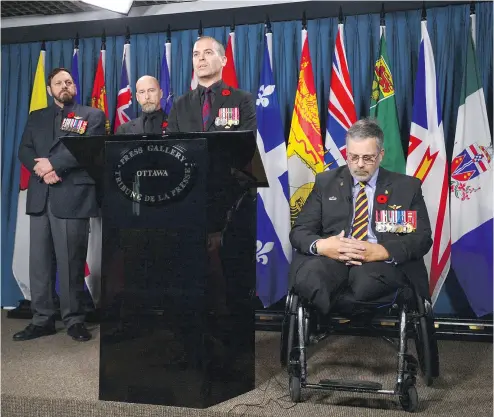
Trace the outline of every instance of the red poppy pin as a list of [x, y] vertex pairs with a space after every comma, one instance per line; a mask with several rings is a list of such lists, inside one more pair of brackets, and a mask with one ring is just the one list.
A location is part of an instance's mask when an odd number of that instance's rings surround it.
[[231, 91], [228, 89], [223, 89], [221, 94], [224, 96], [229, 96], [231, 95]]
[[377, 196], [377, 199], [376, 199], [379, 204], [384, 204], [388, 201], [388, 197], [385, 195], [382, 194]]
[[67, 117], [70, 118], [74, 118], [75, 117], [75, 113], [73, 112], [69, 112], [71, 113], [68, 113]]
[[167, 121], [163, 121], [162, 124], [162, 128], [166, 128], [168, 126], [168, 122]]

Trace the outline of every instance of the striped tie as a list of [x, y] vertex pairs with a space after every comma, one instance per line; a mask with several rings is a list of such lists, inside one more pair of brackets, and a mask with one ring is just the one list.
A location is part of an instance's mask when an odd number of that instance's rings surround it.
[[207, 125], [210, 118], [210, 114], [212, 105], [211, 104], [211, 89], [209, 88], [205, 90], [204, 97], [204, 101], [202, 109], [203, 131], [207, 131]]
[[365, 192], [365, 182], [359, 182], [360, 188], [355, 204], [355, 216], [352, 228], [352, 237], [358, 240], [367, 240], [368, 228], [368, 221], [369, 217], [368, 212], [368, 201], [367, 196]]

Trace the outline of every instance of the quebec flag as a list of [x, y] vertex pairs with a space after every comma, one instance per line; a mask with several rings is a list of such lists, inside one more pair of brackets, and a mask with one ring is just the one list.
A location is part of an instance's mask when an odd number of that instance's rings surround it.
[[269, 184], [269, 188], [259, 188], [257, 203], [257, 247], [256, 251], [257, 271], [257, 294], [266, 308], [279, 300], [287, 294], [288, 284], [288, 273], [292, 250], [289, 240], [290, 222], [287, 153], [277, 95], [271, 64], [270, 55], [268, 47], [269, 38], [273, 34], [267, 33], [265, 39], [263, 62], [260, 79], [260, 85], [256, 102], [256, 112], [258, 128], [257, 137], [257, 143]]

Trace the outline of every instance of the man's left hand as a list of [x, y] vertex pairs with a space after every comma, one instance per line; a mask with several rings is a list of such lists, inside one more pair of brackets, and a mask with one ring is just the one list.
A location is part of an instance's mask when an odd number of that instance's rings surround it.
[[388, 260], [390, 256], [387, 250], [382, 245], [354, 239], [345, 238], [341, 238], [341, 252], [345, 262], [352, 264], [358, 264], [361, 262], [370, 262], [383, 261]]
[[34, 168], [34, 172], [40, 177], [42, 177], [53, 170], [53, 168], [48, 158], [37, 158], [33, 159], [37, 162]]

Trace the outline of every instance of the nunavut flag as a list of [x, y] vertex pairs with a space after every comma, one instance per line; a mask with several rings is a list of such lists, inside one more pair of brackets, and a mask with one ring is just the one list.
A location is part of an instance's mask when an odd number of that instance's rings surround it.
[[[30, 254], [30, 216], [26, 214], [26, 204], [28, 183], [31, 174], [28, 169], [21, 165], [20, 188], [18, 200], [18, 207], [16, 225], [13, 260], [12, 264], [13, 274], [25, 299], [30, 300], [29, 262], [28, 261]], [[30, 104], [29, 113], [45, 108], [48, 106], [45, 78], [45, 49], [43, 44], [38, 60], [34, 79]]]
[[412, 120], [410, 134], [406, 173], [422, 180], [422, 189], [432, 228], [433, 246], [424, 259], [429, 275], [429, 285], [432, 302], [434, 304], [450, 268], [450, 251], [451, 253], [448, 170], [441, 111], [433, 52], [427, 29], [427, 22], [422, 20], [421, 25], [422, 38], [420, 48], [417, 74], [416, 79]]
[[316, 174], [324, 171], [324, 152], [321, 135], [316, 93], [308, 40], [307, 31], [303, 29], [302, 34], [303, 43], [299, 77], [290, 131], [287, 151], [290, 198], [290, 214], [292, 225], [300, 212], [313, 187]]

